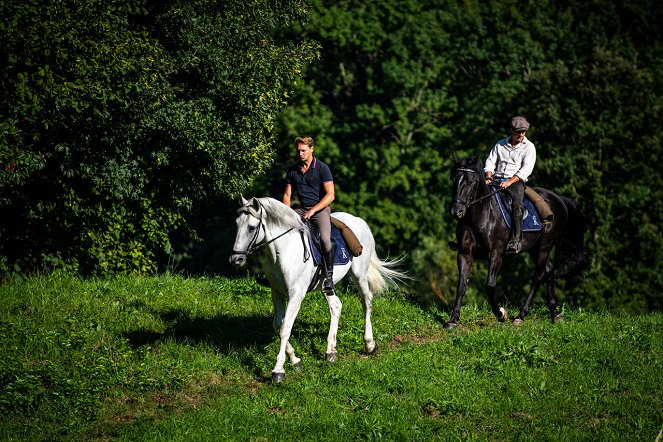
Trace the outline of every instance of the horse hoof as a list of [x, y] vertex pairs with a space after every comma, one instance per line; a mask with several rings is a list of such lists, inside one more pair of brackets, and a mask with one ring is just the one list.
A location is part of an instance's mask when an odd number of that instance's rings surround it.
[[335, 352], [331, 353], [327, 353], [326, 356], [326, 361], [328, 362], [332, 362], [332, 363], [337, 361], [337, 353]]
[[272, 376], [271, 377], [272, 383], [278, 383], [282, 382], [285, 378], [285, 373], [272, 372]]
[[552, 322], [555, 323], [560, 323], [564, 321], [562, 314], [557, 314], [552, 318]]
[[378, 346], [376, 343], [374, 347], [370, 352], [368, 352], [366, 353], [370, 356], [374, 356], [377, 355], [378, 351]]
[[508, 314], [506, 309], [502, 307], [501, 306], [499, 310], [501, 314], [501, 317], [498, 318], [498, 322], [505, 322], [508, 318]]
[[444, 329], [447, 330], [451, 330], [457, 327], [457, 323], [453, 322], [446, 322], [443, 326]]
[[303, 365], [301, 361], [301, 360], [293, 364], [296, 369], [301, 370], [303, 369]]
[[519, 318], [515, 318], [512, 322], [512, 324], [517, 326], [520, 325], [524, 324], [524, 320], [523, 320]]

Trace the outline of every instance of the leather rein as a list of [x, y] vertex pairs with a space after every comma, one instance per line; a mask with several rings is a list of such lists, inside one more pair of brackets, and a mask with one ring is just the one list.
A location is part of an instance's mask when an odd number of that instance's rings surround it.
[[[481, 201], [494, 195], [503, 190], [503, 188], [499, 187], [495, 190], [483, 196], [473, 200], [471, 198], [475, 196], [479, 182], [479, 179], [478, 179], [472, 183], [473, 188], [472, 186], [471, 197], [468, 199], [472, 200], [465, 203], [458, 198], [454, 198], [454, 202], [460, 203], [464, 205], [468, 208], [477, 203]], [[468, 168], [458, 168], [457, 171], [468, 172], [479, 174], [476, 170]]]

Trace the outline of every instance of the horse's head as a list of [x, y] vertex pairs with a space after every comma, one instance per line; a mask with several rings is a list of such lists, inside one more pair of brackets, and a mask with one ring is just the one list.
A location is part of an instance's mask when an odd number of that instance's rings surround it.
[[238, 210], [239, 215], [236, 220], [237, 228], [236, 238], [233, 248], [233, 253], [230, 257], [230, 262], [237, 268], [245, 266], [247, 262], [248, 255], [252, 253], [254, 249], [264, 238], [264, 211], [258, 199], [254, 198], [247, 200], [241, 197], [241, 206]]
[[478, 156], [470, 156], [457, 161], [453, 167], [451, 175], [453, 183], [452, 190], [452, 196], [451, 215], [461, 220], [466, 214], [471, 202], [475, 199], [478, 187], [480, 186], [483, 176], [481, 164]]

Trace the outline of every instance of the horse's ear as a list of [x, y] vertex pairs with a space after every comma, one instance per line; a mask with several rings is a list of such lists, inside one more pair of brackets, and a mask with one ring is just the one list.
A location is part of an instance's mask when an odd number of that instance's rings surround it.
[[241, 206], [246, 206], [248, 204], [248, 200], [247, 200], [242, 196], [244, 195], [240, 195], [240, 199], [239, 202]]
[[255, 211], [259, 211], [260, 209], [260, 203], [258, 199], [256, 198], [252, 198], [252, 207]]

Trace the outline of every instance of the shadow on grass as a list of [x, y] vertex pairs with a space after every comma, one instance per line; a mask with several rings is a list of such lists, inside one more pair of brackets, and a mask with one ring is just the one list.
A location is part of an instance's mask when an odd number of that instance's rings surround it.
[[[152, 312], [163, 320], [168, 325], [163, 332], [145, 329], [138, 329], [123, 334], [133, 349], [149, 346], [172, 340], [180, 344], [193, 346], [200, 345], [210, 346], [224, 354], [239, 352], [242, 364], [254, 373], [258, 381], [266, 381], [270, 379], [268, 374], [263, 373], [257, 368], [257, 364], [249, 350], [254, 349], [265, 352], [267, 346], [278, 339], [272, 327], [273, 316], [269, 315], [249, 314], [241, 316], [221, 315], [211, 318], [192, 317], [183, 310], [178, 309], [165, 312]], [[316, 337], [325, 339], [328, 331], [325, 324], [303, 320], [295, 320], [296, 335], [301, 339], [300, 344], [307, 347], [308, 351], [315, 357], [324, 359], [324, 348], [320, 349], [314, 347], [312, 342]], [[275, 359], [277, 354], [272, 354]]]
[[177, 342], [194, 345], [203, 344], [212, 346], [221, 351], [241, 350], [258, 346], [263, 346], [271, 342], [274, 338], [274, 332], [272, 328], [272, 317], [255, 314], [243, 316], [220, 315], [212, 318], [206, 318], [192, 317], [182, 310], [173, 310], [166, 312], [155, 312], [168, 326], [164, 332], [156, 332], [152, 330], [137, 330], [129, 332], [124, 335], [134, 349], [172, 339]]

